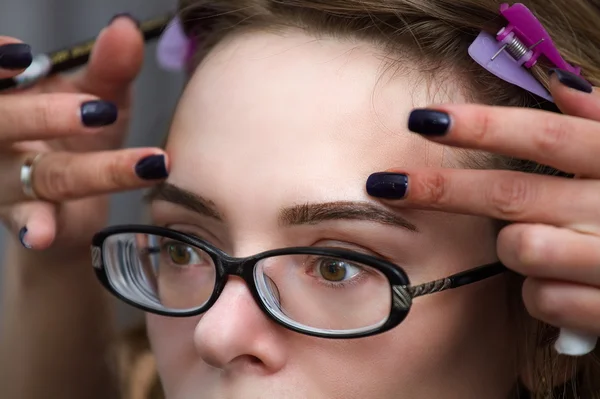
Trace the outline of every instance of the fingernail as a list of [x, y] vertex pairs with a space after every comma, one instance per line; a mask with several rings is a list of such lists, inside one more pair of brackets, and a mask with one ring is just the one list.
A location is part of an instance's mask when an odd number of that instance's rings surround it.
[[550, 75], [556, 73], [558, 80], [564, 85], [572, 89], [583, 92], [588, 93], [592, 93], [593, 89], [593, 86], [583, 78], [568, 71], [556, 68], [549, 70]]
[[381, 172], [379, 173], [375, 173], [369, 176], [366, 184], [366, 188], [369, 195], [374, 197], [388, 199], [402, 199], [406, 196], [408, 188], [408, 176], [404, 174], [400, 174], [385, 172]]
[[133, 22], [134, 22], [137, 27], [140, 28], [140, 21], [130, 13], [126, 12], [122, 12], [124, 13], [119, 13], [113, 16], [111, 20], [109, 21], [108, 25], [110, 25], [117, 19], [121, 17], [124, 17], [129, 19]]
[[411, 131], [426, 136], [442, 136], [446, 134], [450, 128], [451, 120], [450, 116], [444, 112], [426, 109], [417, 109], [412, 111], [409, 117], [408, 128]]
[[27, 227], [23, 227], [20, 231], [19, 234], [19, 239], [22, 245], [27, 249], [31, 249], [32, 247], [31, 245], [27, 243], [26, 238], [27, 233], [28, 231]]
[[0, 68], [12, 70], [16, 70], [25, 69], [31, 65], [33, 58], [31, 51], [31, 47], [29, 45], [21, 43], [12, 43], [0, 46]]
[[100, 100], [95, 101], [84, 102], [81, 107], [81, 119], [83, 124], [88, 127], [100, 127], [113, 124], [117, 120], [118, 114], [118, 109], [113, 103]]
[[144, 180], [155, 180], [164, 179], [168, 177], [168, 172], [166, 167], [165, 156], [160, 154], [158, 155], [152, 155], [142, 159], [136, 164], [135, 169], [137, 176]]

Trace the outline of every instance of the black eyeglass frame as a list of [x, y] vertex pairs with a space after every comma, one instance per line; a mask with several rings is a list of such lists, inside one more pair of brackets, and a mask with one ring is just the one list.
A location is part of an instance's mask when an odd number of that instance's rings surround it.
[[[239, 258], [232, 257], [208, 243], [191, 235], [162, 227], [147, 225], [120, 225], [106, 228], [94, 235], [91, 246], [92, 256], [92, 265], [99, 281], [111, 294], [128, 304], [143, 311], [163, 316], [174, 317], [190, 317], [199, 315], [210, 309], [220, 296], [230, 275], [237, 276], [243, 279], [249, 288], [255, 301], [261, 309], [271, 320], [288, 329], [306, 335], [324, 338], [345, 339], [367, 337], [385, 332], [399, 325], [407, 316], [414, 298], [464, 286], [504, 273], [508, 270], [500, 261], [484, 265], [440, 279], [411, 287], [409, 278], [401, 267], [385, 260], [372, 256], [344, 249], [311, 247], [291, 247], [266, 251], [249, 257]], [[270, 311], [261, 298], [254, 277], [254, 269], [257, 263], [266, 258], [286, 255], [313, 255], [334, 257], [360, 263], [378, 270], [388, 279], [392, 293], [392, 305], [388, 319], [378, 328], [356, 333], [337, 334], [333, 335], [299, 328], [282, 320]], [[105, 242], [109, 237], [122, 234], [148, 234], [172, 239], [197, 248], [208, 254], [213, 260], [216, 271], [215, 286], [209, 299], [200, 307], [187, 311], [169, 311], [152, 308], [136, 302], [124, 296], [111, 284], [110, 277], [104, 262], [103, 247]]]

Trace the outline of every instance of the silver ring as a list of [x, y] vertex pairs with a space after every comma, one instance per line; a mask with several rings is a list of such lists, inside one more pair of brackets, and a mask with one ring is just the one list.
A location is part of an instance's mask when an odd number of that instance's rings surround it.
[[28, 157], [23, 164], [20, 171], [20, 179], [22, 190], [26, 197], [30, 199], [35, 200], [40, 199], [33, 188], [33, 173], [35, 166], [43, 154], [39, 153], [33, 157]]

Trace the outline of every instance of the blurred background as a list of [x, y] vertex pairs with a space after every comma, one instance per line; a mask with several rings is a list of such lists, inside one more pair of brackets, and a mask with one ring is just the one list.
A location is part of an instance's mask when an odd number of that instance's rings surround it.
[[[175, 10], [177, 0], [0, 0], [0, 34], [19, 38], [33, 47], [34, 53], [54, 51], [86, 40], [95, 36], [111, 19], [116, 13], [129, 12], [140, 20], [148, 19], [166, 12]], [[128, 147], [159, 146], [168, 129], [171, 117], [183, 85], [183, 76], [159, 70], [155, 60], [155, 43], [149, 43], [146, 48], [146, 58], [144, 68], [136, 83], [133, 121], [129, 137]], [[114, 196], [110, 224], [136, 223], [141, 222], [143, 209], [139, 204], [143, 193], [135, 191]], [[119, 309], [118, 317], [121, 324], [127, 326], [140, 319], [142, 314], [122, 304]], [[7, 231], [0, 227], [0, 258], [7, 236]], [[0, 313], [3, 305], [0, 301]]]

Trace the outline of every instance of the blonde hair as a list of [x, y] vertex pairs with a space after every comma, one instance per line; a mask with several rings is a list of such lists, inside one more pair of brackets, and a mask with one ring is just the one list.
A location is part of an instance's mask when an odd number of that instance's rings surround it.
[[[421, 71], [433, 77], [451, 73], [463, 82], [470, 101], [492, 105], [538, 108], [558, 112], [554, 105], [495, 77], [470, 59], [467, 49], [481, 30], [494, 34], [507, 23], [499, 14], [500, 1], [496, 0], [239, 0], [179, 0], [179, 12], [187, 34], [195, 36], [200, 44], [194, 61], [195, 66], [220, 42], [228, 36], [245, 30], [262, 29], [272, 30], [298, 28], [316, 36], [350, 37], [371, 42], [386, 50], [390, 56], [399, 55], [416, 63]], [[600, 5], [584, 0], [522, 0], [521, 2], [531, 9], [546, 28], [566, 61], [581, 67], [583, 76], [594, 85], [600, 86]], [[577, 360], [577, 371], [567, 384], [555, 384], [552, 376], [557, 357], [552, 348], [552, 342], [556, 335], [556, 329], [527, 317], [521, 302], [517, 306], [524, 319], [524, 339], [533, 339], [535, 351], [522, 356], [528, 359], [536, 357], [538, 361], [528, 360], [531, 375], [536, 376], [538, 383], [531, 397], [543, 399], [558, 398], [600, 399], [600, 367], [593, 354]], [[504, 168], [538, 173], [561, 174], [556, 170], [524, 160], [488, 155], [478, 157], [483, 167]], [[548, 66], [541, 62], [532, 70], [537, 79], [548, 87]], [[520, 301], [520, 285], [523, 279], [515, 278], [511, 290]]]

